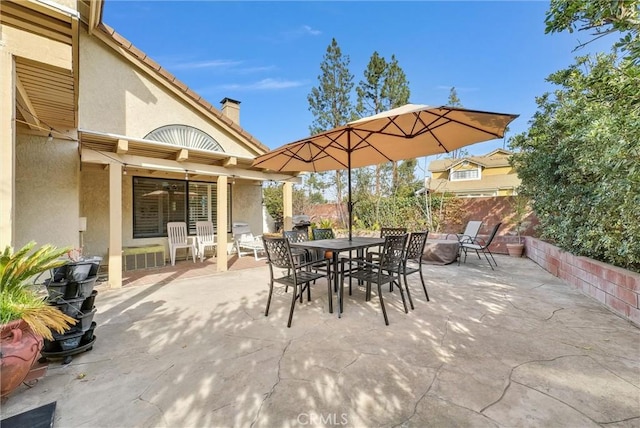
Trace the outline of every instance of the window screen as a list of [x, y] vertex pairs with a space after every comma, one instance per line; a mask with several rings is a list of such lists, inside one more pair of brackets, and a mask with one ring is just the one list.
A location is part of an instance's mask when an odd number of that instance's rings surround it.
[[[195, 234], [195, 221], [212, 221], [214, 226], [217, 227], [217, 184], [213, 183], [133, 177], [133, 238], [139, 238], [167, 236], [166, 229], [166, 223], [173, 221], [183, 221], [187, 223], [190, 234]], [[229, 183], [227, 200], [228, 214], [227, 232], [231, 230], [231, 187]]]

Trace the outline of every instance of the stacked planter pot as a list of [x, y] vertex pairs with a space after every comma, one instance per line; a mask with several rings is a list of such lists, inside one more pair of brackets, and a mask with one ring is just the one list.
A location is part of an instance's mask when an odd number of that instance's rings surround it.
[[58, 268], [53, 273], [53, 277], [45, 282], [48, 293], [48, 301], [50, 305], [55, 306], [64, 313], [76, 319], [76, 324], [69, 330], [62, 334], [53, 333], [54, 341], [44, 340], [44, 345], [41, 354], [43, 360], [63, 358], [63, 364], [70, 363], [72, 355], [91, 350], [95, 341], [94, 331], [97, 324], [93, 320], [96, 310], [94, 304], [97, 291], [93, 289], [97, 280], [97, 276], [100, 259], [90, 259], [77, 262], [72, 262]]

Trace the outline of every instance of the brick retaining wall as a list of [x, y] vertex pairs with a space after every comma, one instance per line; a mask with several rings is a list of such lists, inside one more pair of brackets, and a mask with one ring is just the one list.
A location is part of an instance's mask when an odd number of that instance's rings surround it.
[[585, 257], [575, 256], [553, 245], [532, 237], [525, 237], [525, 252], [527, 257], [555, 276], [562, 279], [585, 294], [599, 301], [613, 311], [634, 323], [640, 326], [640, 274], [636, 273], [601, 262]]

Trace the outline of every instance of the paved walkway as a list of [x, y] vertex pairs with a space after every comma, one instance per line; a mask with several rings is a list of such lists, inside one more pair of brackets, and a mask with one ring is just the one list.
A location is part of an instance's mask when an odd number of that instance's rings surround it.
[[398, 293], [383, 292], [391, 325], [385, 326], [376, 295], [367, 303], [360, 288], [347, 298], [343, 319], [327, 312], [326, 286], [318, 283], [313, 292], [314, 301], [296, 307], [292, 328], [285, 328], [291, 294], [275, 293], [269, 317], [264, 317], [268, 272], [266, 266], [98, 292], [96, 342], [92, 351], [77, 355], [69, 365], [51, 361], [47, 375], [30, 388], [22, 386], [2, 405], [2, 418], [56, 401], [55, 427], [264, 427], [319, 426], [505, 427], [520, 426], [545, 427], [640, 427], [640, 330], [544, 271], [528, 260], [497, 256], [499, 268], [494, 271], [474, 256], [464, 266], [427, 266], [425, 270], [431, 301], [427, 303], [416, 274], [411, 278], [415, 310], [405, 315]]

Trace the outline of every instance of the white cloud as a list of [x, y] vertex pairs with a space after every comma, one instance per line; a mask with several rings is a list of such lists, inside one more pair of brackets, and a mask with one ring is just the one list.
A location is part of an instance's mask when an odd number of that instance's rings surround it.
[[236, 70], [238, 73], [245, 74], [249, 74], [260, 73], [264, 72], [273, 71], [277, 69], [277, 67], [273, 65], [268, 65], [270, 66], [260, 66], [250, 67], [240, 68]]
[[182, 70], [200, 69], [209, 68], [228, 68], [236, 66], [242, 64], [242, 61], [226, 60], [204, 60], [206, 61], [183, 62], [177, 62], [167, 67], [171, 69]]
[[239, 91], [256, 90], [278, 90], [298, 87], [302, 86], [306, 83], [302, 81], [287, 80], [267, 78], [259, 81], [245, 84], [231, 84], [221, 85], [217, 88], [224, 90], [235, 90]]
[[307, 25], [303, 25], [302, 30], [303, 28], [303, 32], [310, 35], [315, 36], [321, 35], [323, 33], [319, 30], [313, 29], [313, 28]]

